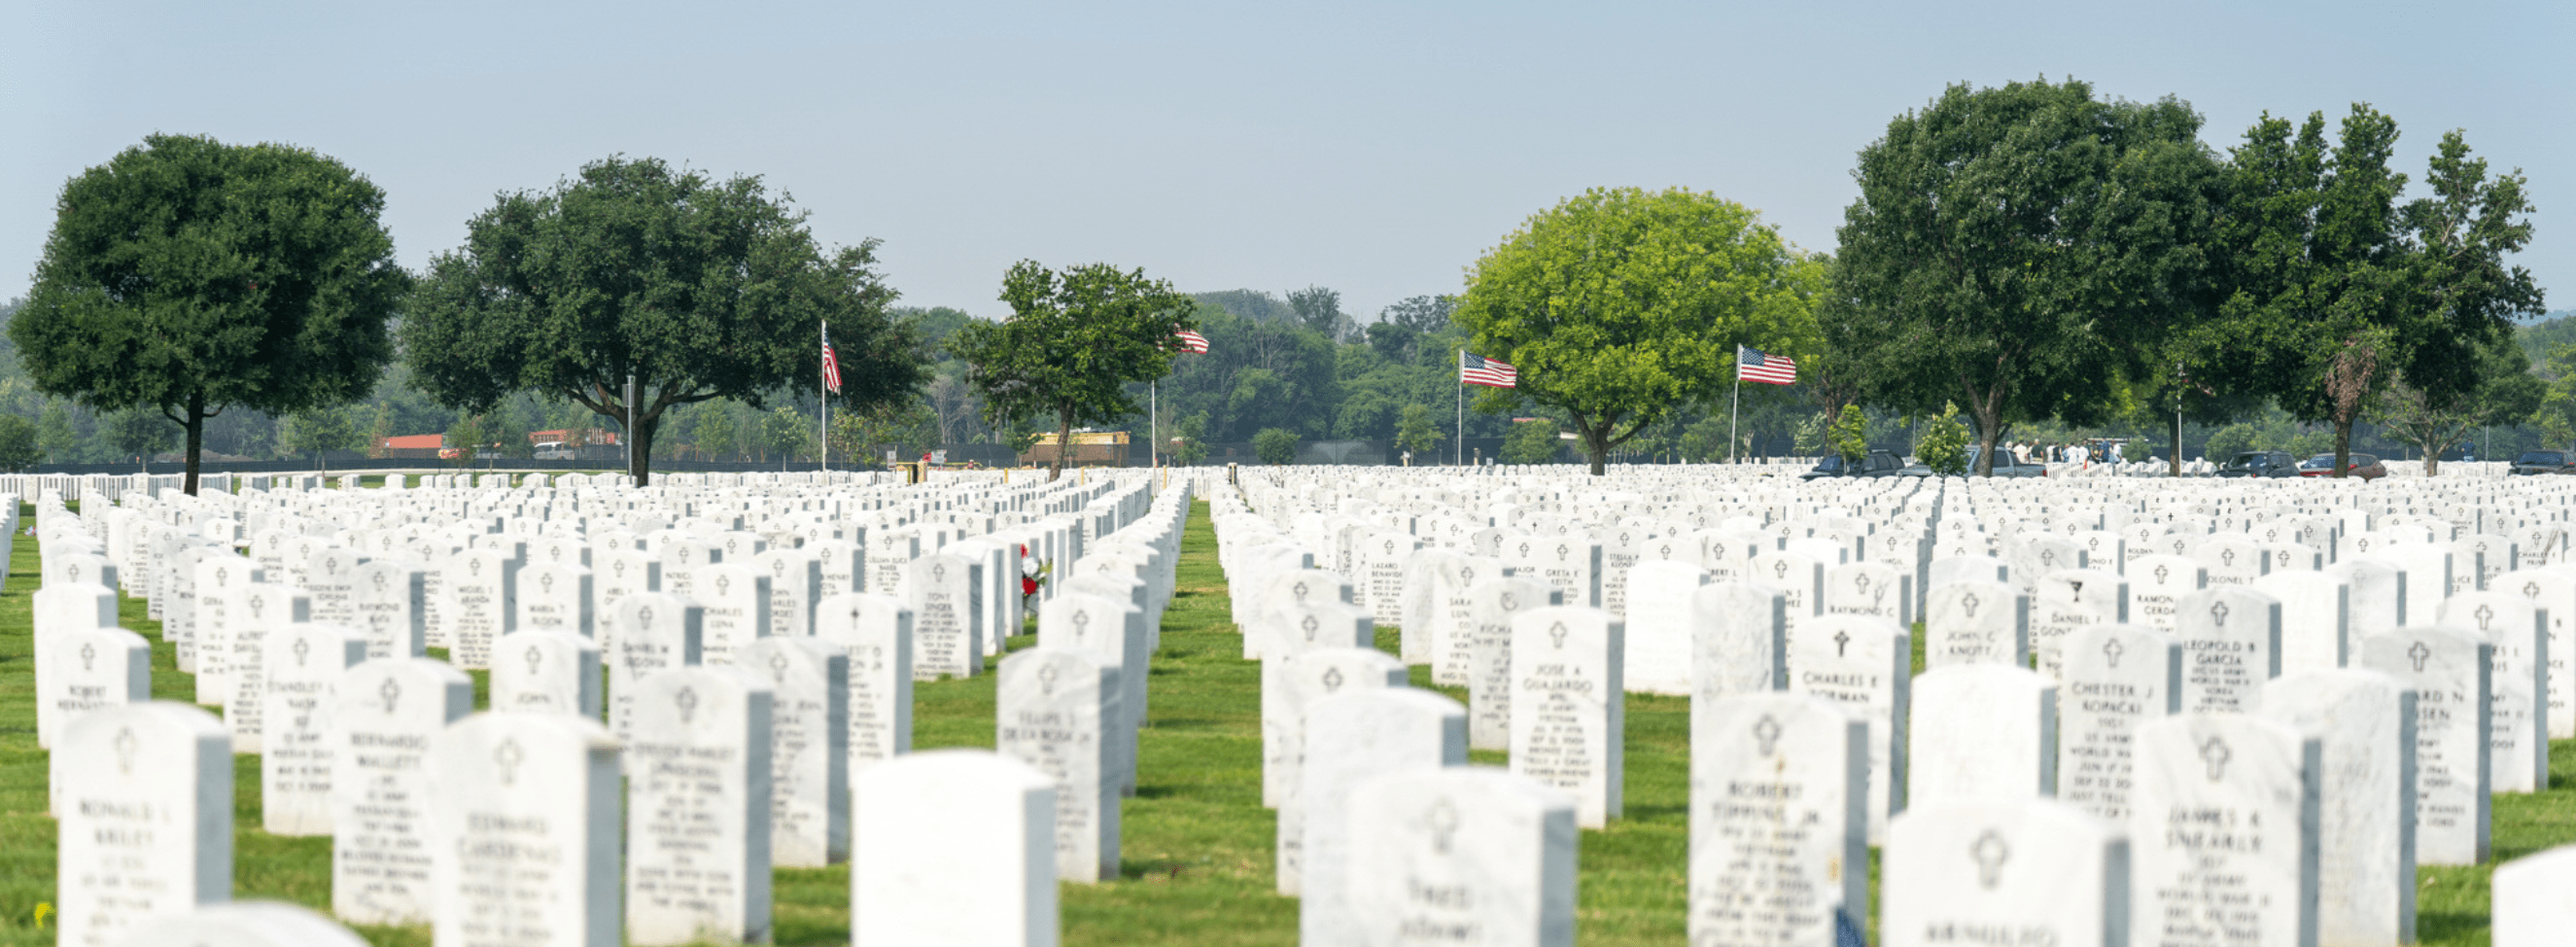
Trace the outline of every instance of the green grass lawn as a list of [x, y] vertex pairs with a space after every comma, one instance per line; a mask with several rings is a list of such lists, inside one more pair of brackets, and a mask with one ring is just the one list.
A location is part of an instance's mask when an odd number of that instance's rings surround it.
[[[1296, 943], [1296, 902], [1272, 893], [1274, 816], [1259, 805], [1258, 667], [1242, 660], [1203, 504], [1185, 534], [1176, 596], [1165, 616], [1162, 651], [1152, 663], [1152, 717], [1140, 740], [1140, 792], [1123, 804], [1123, 876], [1114, 883], [1063, 886], [1062, 922], [1067, 945], [1283, 945]], [[1581, 836], [1579, 939], [1587, 945], [1683, 943], [1688, 717], [1683, 698], [1628, 696], [1626, 818]], [[0, 594], [0, 945], [52, 945], [55, 933], [37, 922], [38, 908], [54, 898], [54, 822], [45, 815], [45, 754], [35, 747], [29, 596], [38, 578], [34, 539], [18, 536], [6, 594]], [[261, 831], [256, 757], [237, 757], [235, 897], [283, 899], [322, 908], [329, 902], [329, 841], [273, 837]], [[2549, 792], [2495, 797], [2496, 857], [2507, 860], [2576, 839], [2576, 791], [2557, 774], [2576, 770], [2576, 740], [2554, 744]], [[777, 942], [783, 945], [847, 944], [847, 870], [780, 869], [775, 879]], [[2427, 945], [2486, 945], [2489, 867], [2424, 869], [2420, 874], [2420, 933]], [[988, 676], [917, 687], [916, 747], [993, 745], [994, 681]], [[124, 625], [155, 640], [155, 694], [186, 701], [191, 690], [138, 598], [123, 602]], [[428, 945], [427, 927], [361, 929], [372, 944]], [[1500, 765], [1502, 753], [1478, 751], [1474, 762]], [[1379, 647], [1396, 651], [1394, 632], [1382, 632]], [[1428, 687], [1427, 669], [1415, 668], [1414, 683]], [[483, 703], [484, 676], [476, 672], [478, 707]], [[1462, 689], [1437, 688], [1464, 701]]]

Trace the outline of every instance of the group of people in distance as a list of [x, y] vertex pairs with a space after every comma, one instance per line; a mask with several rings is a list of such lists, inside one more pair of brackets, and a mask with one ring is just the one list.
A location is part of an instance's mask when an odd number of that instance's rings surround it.
[[2096, 440], [2086, 442], [2051, 444], [2028, 442], [2014, 442], [2011, 446], [2012, 455], [2024, 463], [2060, 463], [2085, 464], [2089, 462], [2122, 463], [2126, 461], [2124, 442]]

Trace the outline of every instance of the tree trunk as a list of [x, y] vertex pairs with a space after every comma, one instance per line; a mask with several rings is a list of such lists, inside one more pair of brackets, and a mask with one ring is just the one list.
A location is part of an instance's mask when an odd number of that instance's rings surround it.
[[1050, 468], [1049, 482], [1054, 482], [1058, 480], [1072, 452], [1073, 446], [1069, 440], [1074, 419], [1074, 412], [1068, 408], [1059, 410], [1058, 451]]
[[1609, 450], [1607, 424], [1600, 430], [1596, 430], [1589, 426], [1579, 426], [1589, 460], [1589, 474], [1596, 477], [1604, 475], [1606, 470], [1606, 460]]
[[2428, 452], [2424, 460], [2424, 469], [2426, 477], [2438, 475], [2438, 452]]
[[658, 428], [658, 412], [656, 414], [638, 418], [629, 431], [631, 457], [629, 471], [637, 487], [648, 486], [650, 482], [650, 455], [655, 435]]
[[2182, 420], [2178, 409], [2169, 425], [2171, 434], [2170, 443], [2169, 475], [2177, 478], [2181, 476], [2183, 471], [2181, 453]]
[[186, 409], [188, 420], [183, 426], [185, 433], [185, 473], [183, 483], [183, 491], [192, 497], [198, 494], [200, 480], [203, 427], [204, 422], [202, 393], [191, 393]]
[[2333, 467], [2330, 476], [2338, 479], [2343, 478], [2349, 465], [2350, 442], [2353, 419], [2352, 413], [2339, 413], [2333, 420], [2335, 441]]
[[2002, 427], [2000, 416], [2000, 393], [1983, 399], [1971, 398], [1971, 412], [1977, 422], [1980, 448], [1977, 464], [1969, 473], [1976, 476], [1992, 476]]

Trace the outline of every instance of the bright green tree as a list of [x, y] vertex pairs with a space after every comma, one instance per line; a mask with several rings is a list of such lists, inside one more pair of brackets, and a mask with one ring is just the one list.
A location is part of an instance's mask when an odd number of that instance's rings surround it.
[[781, 405], [761, 417], [759, 424], [760, 442], [765, 450], [778, 455], [783, 468], [795, 456], [810, 454], [816, 434], [816, 426], [813, 420], [792, 405]]
[[367, 431], [361, 426], [356, 407], [313, 408], [291, 414], [280, 421], [278, 434], [280, 446], [290, 451], [313, 453], [318, 469], [326, 469], [325, 452], [334, 450], [353, 451], [365, 447]]
[[0, 415], [0, 470], [14, 473], [31, 471], [43, 458], [45, 452], [39, 442], [38, 425], [25, 417], [14, 414]]
[[1868, 425], [1866, 416], [1857, 405], [1845, 405], [1829, 427], [1828, 440], [1834, 452], [1847, 462], [1855, 464], [1866, 457], [1868, 450], [1867, 433]]
[[1798, 352], [1814, 338], [1811, 301], [1821, 283], [1823, 261], [1801, 255], [1747, 207], [1711, 195], [1678, 188], [1659, 192], [1625, 188], [1591, 190], [1533, 217], [1475, 265], [1455, 320], [1473, 333], [1472, 350], [1508, 362], [1518, 369], [1518, 388], [1490, 390], [1479, 407], [1499, 409], [1519, 396], [1559, 410], [1569, 419], [1590, 458], [1592, 474], [1602, 474], [1608, 453], [1662, 419], [1676, 404], [1719, 394], [1731, 376], [1736, 344], [1748, 344], [1770, 351]]
[[49, 399], [37, 422], [39, 446], [54, 463], [68, 463], [81, 452], [83, 443], [76, 426], [69, 403], [58, 399]]
[[947, 351], [969, 364], [968, 381], [983, 399], [986, 422], [999, 429], [1011, 419], [1032, 417], [1054, 421], [1060, 446], [1048, 477], [1057, 479], [1071, 453], [1071, 432], [1077, 423], [1109, 424], [1141, 411], [1127, 387], [1128, 383], [1160, 378], [1169, 372], [1174, 354], [1185, 350], [1175, 333], [1196, 327], [1194, 302], [1162, 281], [1147, 278], [1141, 270], [1123, 271], [1106, 264], [1079, 265], [1057, 273], [1025, 259], [1007, 272], [1001, 297], [1014, 314], [1000, 323], [977, 322], [963, 326], [948, 340]]
[[1503, 463], [1522, 465], [1551, 463], [1557, 458], [1561, 449], [1561, 440], [1556, 425], [1546, 418], [1513, 423], [1500, 452]]
[[2079, 426], [2101, 419], [2113, 402], [2112, 385], [2168, 326], [2190, 322], [2202, 278], [2203, 232], [2215, 163], [2195, 139], [2200, 118], [2176, 99], [2147, 103], [2096, 100], [2087, 83], [2041, 81], [1981, 89], [1956, 84], [1923, 108], [1892, 119], [1884, 136], [1861, 150], [1856, 176], [1861, 192], [1840, 229], [1833, 292], [1819, 318], [1837, 363], [1868, 402], [1924, 414], [1955, 401], [1975, 425], [1984, 473], [2007, 423], [2055, 417]]
[[417, 384], [443, 404], [480, 413], [519, 391], [566, 398], [608, 417], [626, 417], [624, 386], [632, 375], [638, 394], [631, 437], [636, 482], [649, 483], [653, 447], [666, 411], [726, 396], [760, 408], [765, 394], [818, 378], [822, 329], [828, 324], [844, 385], [839, 404], [855, 410], [910, 397], [925, 375], [910, 329], [887, 313], [895, 294], [875, 272], [874, 240], [827, 253], [812, 239], [803, 214], [771, 196], [755, 176], [719, 181], [651, 159], [612, 158], [591, 164], [549, 192], [512, 192], [469, 222], [466, 246], [432, 258], [427, 277], [407, 308], [403, 342]]
[[133, 459], [140, 463], [147, 463], [152, 456], [168, 448], [173, 441], [171, 423], [167, 416], [151, 407], [139, 406], [104, 413], [99, 419], [99, 435], [116, 459]]
[[489, 439], [483, 417], [469, 414], [460, 414], [443, 435], [445, 448], [456, 450], [458, 454], [450, 461], [461, 467], [470, 467], [481, 452], [489, 446]]
[[1941, 415], [1927, 421], [1918, 437], [1915, 449], [1916, 457], [1936, 474], [1943, 476], [1959, 476], [1966, 472], [1966, 448], [1970, 433], [1957, 420], [1956, 404], [1945, 404]]
[[1283, 429], [1272, 428], [1259, 431], [1252, 440], [1256, 456], [1266, 464], [1281, 465], [1290, 463], [1295, 459], [1300, 439], [1294, 432]]
[[1446, 440], [1447, 434], [1425, 405], [1409, 404], [1402, 408], [1397, 428], [1396, 444], [1399, 449], [1419, 455], [1426, 460], [1435, 459], [1430, 456]]
[[1172, 455], [1180, 466], [1191, 466], [1207, 456], [1209, 449], [1205, 439], [1209, 420], [1207, 412], [1202, 411], [1191, 414], [1180, 421], [1176, 438], [1177, 443], [1172, 449]]
[[380, 219], [384, 192], [337, 160], [277, 143], [235, 147], [201, 137], [155, 135], [65, 184], [29, 300], [11, 321], [10, 334], [39, 390], [107, 412], [146, 407], [180, 427], [186, 440], [186, 492], [196, 493], [205, 421], [235, 407], [279, 415], [365, 396], [393, 353], [386, 326], [408, 283]]
[[731, 406], [721, 402], [705, 404], [696, 412], [690, 431], [692, 442], [702, 459], [714, 460], [733, 454], [738, 434], [736, 421]]

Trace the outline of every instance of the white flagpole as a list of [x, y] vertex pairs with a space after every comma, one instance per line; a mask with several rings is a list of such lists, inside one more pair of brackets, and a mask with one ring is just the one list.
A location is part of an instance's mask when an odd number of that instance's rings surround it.
[[1737, 358], [1730, 419], [1730, 445], [1729, 456], [1730, 464], [1741, 463], [1738, 454], [1739, 436], [1737, 430], [1740, 419], [1740, 391], [1743, 354], [1744, 349], [1740, 344]]
[[[818, 471], [828, 474], [828, 423], [829, 397], [827, 368], [818, 358]], [[828, 321], [822, 324], [821, 342], [828, 350]]]
[[1457, 385], [1457, 423], [1456, 464], [1464, 467], [1463, 429], [1463, 390], [1465, 386], [1463, 379], [1463, 348], [1459, 350], [1460, 375]]
[[1159, 469], [1159, 434], [1158, 393], [1159, 379], [1149, 380], [1149, 470]]

